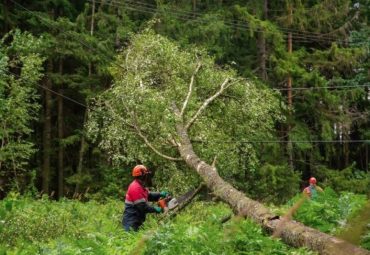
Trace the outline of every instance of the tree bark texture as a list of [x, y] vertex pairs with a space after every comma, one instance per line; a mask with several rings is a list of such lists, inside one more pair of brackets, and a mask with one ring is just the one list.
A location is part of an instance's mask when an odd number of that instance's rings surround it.
[[[45, 101], [44, 110], [44, 114], [43, 137], [43, 157], [42, 180], [42, 188], [43, 192], [47, 194], [49, 193], [50, 171], [50, 165], [51, 143], [51, 116], [52, 98], [50, 89], [52, 88], [52, 83], [50, 77], [46, 77], [45, 84], [46, 89], [44, 91]], [[49, 60], [47, 69], [50, 74], [53, 70], [53, 64], [51, 60]]]
[[[202, 178], [207, 186], [211, 190], [224, 201], [228, 203], [233, 209], [236, 214], [251, 218], [259, 224], [271, 234], [278, 228], [282, 228], [280, 236], [284, 242], [292, 246], [297, 247], [305, 246], [312, 250], [316, 251], [323, 255], [370, 255], [370, 252], [355, 246], [343, 240], [331, 236], [297, 222], [293, 221], [285, 221], [283, 227], [281, 219], [273, 219], [274, 215], [262, 204], [249, 198], [221, 178], [217, 172], [216, 168], [203, 161], [195, 154], [186, 129], [181, 121], [179, 121], [176, 128], [179, 139], [178, 147], [181, 157], [185, 160], [186, 164], [197, 172]], [[179, 116], [179, 113], [175, 113]]]

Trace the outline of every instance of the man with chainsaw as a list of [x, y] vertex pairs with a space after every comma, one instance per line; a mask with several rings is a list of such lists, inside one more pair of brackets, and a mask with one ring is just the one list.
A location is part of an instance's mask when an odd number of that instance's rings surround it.
[[316, 199], [317, 197], [317, 192], [323, 192], [322, 188], [321, 188], [315, 184], [317, 184], [317, 181], [315, 177], [311, 177], [309, 180], [309, 186], [307, 187], [303, 190], [303, 194], [308, 198], [312, 199]]
[[138, 165], [133, 168], [132, 173], [134, 179], [128, 188], [125, 199], [125, 207], [122, 224], [126, 232], [132, 230], [137, 231], [144, 222], [146, 218], [146, 213], [160, 213], [166, 210], [164, 202], [158, 204], [161, 206], [151, 206], [147, 201], [158, 201], [162, 198], [169, 198], [169, 193], [164, 191], [160, 192], [150, 192], [148, 188], [145, 187], [148, 177], [150, 173], [148, 169], [143, 165]]

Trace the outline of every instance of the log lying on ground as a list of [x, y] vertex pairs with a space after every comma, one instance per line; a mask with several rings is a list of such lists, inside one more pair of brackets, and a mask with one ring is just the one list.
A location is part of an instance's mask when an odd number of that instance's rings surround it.
[[[195, 170], [201, 176], [208, 188], [212, 190], [214, 193], [231, 206], [236, 214], [251, 218], [259, 224], [270, 233], [274, 233], [277, 229], [281, 227], [281, 219], [276, 218], [265, 206], [260, 203], [249, 198], [243, 193], [237, 190], [227, 182], [222, 179], [217, 172], [216, 168], [204, 162], [195, 154], [186, 129], [182, 123], [178, 123], [176, 128], [179, 139], [178, 148], [181, 156], [185, 161], [188, 166]], [[334, 237], [294, 221], [284, 222], [283, 229], [279, 231], [282, 241], [294, 247], [300, 247], [304, 246], [310, 249], [318, 252], [323, 255], [370, 255], [369, 251], [353, 245], [343, 240]]]

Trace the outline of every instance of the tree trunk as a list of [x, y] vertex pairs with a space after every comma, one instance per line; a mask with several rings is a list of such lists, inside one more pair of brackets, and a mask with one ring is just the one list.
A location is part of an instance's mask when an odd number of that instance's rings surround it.
[[2, 5], [3, 11], [3, 21], [4, 19], [3, 35], [4, 35], [9, 32], [9, 7], [8, 7], [9, 5], [8, 0], [5, 0]]
[[[64, 196], [64, 149], [61, 141], [64, 137], [64, 127], [63, 122], [64, 124], [63, 109], [63, 90], [61, 87], [58, 92], [59, 94], [57, 97], [58, 119], [58, 142], [59, 140], [58, 147], [58, 198], [60, 198]], [[63, 64], [62, 60], [60, 60], [59, 67], [59, 72], [61, 76], [63, 72]]]
[[[241, 192], [237, 190], [219, 176], [217, 172], [216, 168], [204, 162], [195, 154], [186, 129], [180, 120], [176, 127], [179, 140], [178, 145], [178, 149], [181, 156], [185, 161], [187, 165], [196, 171], [201, 177], [209, 189], [211, 189], [214, 193], [231, 206], [236, 214], [249, 217], [258, 223], [270, 233], [274, 232], [282, 221], [281, 219], [271, 219], [275, 216], [265, 207], [262, 204], [247, 197]], [[305, 246], [322, 254], [349, 255], [369, 255], [370, 252], [355, 246], [347, 242], [323, 233], [294, 221], [286, 221], [281, 232], [281, 237], [284, 242], [295, 247]], [[175, 109], [176, 115], [180, 116], [179, 110]]]
[[[95, 15], [95, 0], [93, 0], [92, 3], [92, 11], [91, 18], [90, 31], [90, 35], [93, 36], [94, 31]], [[91, 76], [92, 72], [92, 64], [93, 63], [89, 62], [88, 67], [88, 73], [89, 77]]]
[[337, 158], [336, 163], [337, 163], [336, 167], [337, 169], [341, 169], [342, 167], [342, 146], [343, 145], [339, 144], [335, 147], [337, 147]]
[[266, 51], [266, 42], [265, 37], [263, 32], [259, 32], [258, 35], [258, 48], [259, 54], [258, 52], [259, 74], [260, 78], [264, 81], [267, 81], [268, 77], [267, 78], [266, 61], [267, 56]]
[[[288, 141], [287, 142], [288, 162], [290, 169], [292, 170], [294, 169], [293, 160], [293, 145], [290, 138], [291, 125], [289, 122], [287, 129], [287, 137]], [[292, 113], [292, 106], [293, 108], [292, 101], [292, 78], [290, 73], [288, 76], [287, 92], [288, 102], [288, 108], [289, 114], [291, 117]], [[292, 52], [292, 34], [290, 31], [288, 34], [288, 52], [290, 56]], [[290, 25], [292, 25], [292, 7], [289, 8], [290, 21]]]
[[[52, 102], [51, 91], [52, 85], [50, 77], [46, 77], [45, 81], [45, 85], [46, 89], [44, 91], [45, 99], [44, 114], [43, 137], [43, 157], [42, 180], [42, 189], [45, 194], [49, 194], [50, 170], [50, 165], [51, 143], [51, 112]], [[52, 60], [49, 60], [47, 69], [49, 74], [53, 72], [53, 65]]]
[[[78, 162], [77, 170], [77, 174], [79, 178], [82, 176], [83, 165], [83, 161], [84, 155], [87, 145], [86, 141], [85, 140], [85, 135], [83, 131], [84, 130], [82, 130], [80, 146]], [[79, 193], [80, 191], [80, 185], [79, 180], [76, 184], [75, 193]], [[84, 116], [83, 126], [82, 129], [83, 129], [87, 119], [87, 111], [86, 109]]]
[[[267, 75], [266, 62], [267, 58], [266, 41], [265, 36], [263, 31], [260, 31], [258, 34], [258, 52], [259, 74], [260, 77], [263, 81], [267, 81], [268, 77]], [[264, 3], [264, 9], [263, 20], [266, 20], [268, 17], [268, 0], [265, 0]]]
[[345, 131], [346, 133], [345, 137], [344, 135], [343, 144], [344, 160], [344, 168], [348, 167], [349, 163], [349, 142], [347, 140], [351, 139], [350, 138], [348, 135], [347, 131]]
[[[84, 116], [82, 130], [80, 146], [79, 155], [78, 161], [77, 172], [78, 177], [81, 177], [83, 168], [83, 163], [84, 155], [87, 145], [86, 141], [85, 140], [85, 135], [83, 131], [87, 118], [87, 108], [84, 113]], [[95, 0], [93, 0], [92, 3], [91, 23], [90, 24], [90, 35], [93, 36], [94, 34], [95, 13]], [[91, 62], [89, 62], [88, 67], [88, 77], [90, 78], [92, 74], [92, 69], [93, 67]], [[76, 184], [75, 193], [79, 193], [80, 191], [80, 185], [79, 180]]]
[[[369, 170], [369, 158], [368, 143], [365, 143], [365, 168], [367, 174]], [[365, 89], [366, 94], [365, 92], [365, 100], [367, 104], [369, 103], [370, 95], [370, 90], [367, 86]], [[370, 68], [368, 68], [368, 74], [367, 72], [368, 80], [370, 80]]]
[[366, 153], [365, 162], [365, 167], [367, 173], [369, 170], [369, 157], [368, 144], [365, 144], [365, 155]]
[[197, 4], [197, 0], [192, 0], [192, 5], [193, 17], [195, 20], [196, 16]]

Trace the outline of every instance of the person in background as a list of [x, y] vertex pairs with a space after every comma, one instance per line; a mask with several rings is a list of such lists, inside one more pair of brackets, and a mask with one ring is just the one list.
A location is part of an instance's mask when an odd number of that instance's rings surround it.
[[160, 192], [150, 192], [148, 188], [145, 187], [145, 184], [150, 173], [148, 169], [143, 165], [138, 165], [133, 168], [132, 173], [134, 179], [129, 186], [126, 194], [125, 201], [125, 206], [122, 223], [126, 232], [132, 230], [137, 231], [144, 222], [146, 218], [146, 213], [159, 213], [164, 212], [162, 208], [157, 206], [153, 206], [148, 203], [148, 201], [157, 201], [161, 198], [167, 197], [169, 193], [164, 191]]
[[317, 185], [317, 181], [315, 177], [311, 177], [309, 180], [309, 186], [307, 187], [303, 190], [303, 194], [308, 198], [313, 199], [317, 198], [317, 192], [323, 192], [323, 189], [318, 186]]

